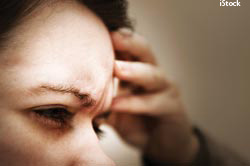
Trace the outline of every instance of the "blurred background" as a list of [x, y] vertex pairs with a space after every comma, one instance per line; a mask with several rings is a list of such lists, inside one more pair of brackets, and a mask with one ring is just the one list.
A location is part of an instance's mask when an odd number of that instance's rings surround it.
[[[137, 32], [145, 36], [151, 44], [160, 65], [166, 73], [168, 78], [175, 81], [179, 85], [188, 113], [194, 124], [198, 126], [215, 140], [229, 147], [250, 161], [250, 119], [250, 0], [238, 0], [242, 3], [240, 7], [219, 7], [219, 0], [144, 0], [129, 0], [129, 15], [134, 21], [135, 27]], [[102, 126], [107, 132], [101, 144], [110, 157], [115, 160], [118, 166], [140, 166], [140, 156], [139, 152], [123, 143], [109, 127]]]

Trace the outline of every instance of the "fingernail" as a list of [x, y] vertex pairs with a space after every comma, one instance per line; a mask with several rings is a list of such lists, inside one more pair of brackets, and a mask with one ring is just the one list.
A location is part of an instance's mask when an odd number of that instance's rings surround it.
[[121, 35], [125, 37], [129, 37], [132, 36], [133, 33], [132, 30], [131, 30], [127, 28], [122, 28], [117, 31], [121, 34]]
[[116, 61], [116, 65], [120, 71], [123, 70], [124, 66], [123, 67], [123, 62], [119, 61]]
[[116, 65], [118, 70], [116, 70], [117, 73], [115, 74], [118, 74], [118, 77], [126, 77], [130, 75], [130, 68], [128, 67], [126, 62], [120, 61], [116, 61]]

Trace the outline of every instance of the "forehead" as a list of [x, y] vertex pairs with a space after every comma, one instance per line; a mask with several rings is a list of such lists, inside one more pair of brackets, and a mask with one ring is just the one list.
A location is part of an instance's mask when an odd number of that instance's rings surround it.
[[[113, 58], [114, 60], [113, 50], [108, 31], [99, 18], [81, 4], [72, 2], [68, 3], [59, 3], [53, 6], [43, 7], [40, 11], [36, 11], [33, 16], [27, 19], [16, 31], [9, 48], [5, 63], [9, 63], [14, 68], [18, 68], [18, 71], [23, 73], [22, 75], [22, 79], [35, 78], [41, 82], [48, 80], [57, 83], [73, 81], [77, 84], [80, 84], [93, 90], [93, 87], [102, 86], [108, 81], [112, 74]], [[35, 83], [34, 81], [29, 83]]]

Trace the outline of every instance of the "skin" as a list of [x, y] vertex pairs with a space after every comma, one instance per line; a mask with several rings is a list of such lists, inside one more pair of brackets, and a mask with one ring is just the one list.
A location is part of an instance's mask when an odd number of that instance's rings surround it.
[[112, 114], [108, 120], [108, 123], [112, 125], [126, 142], [140, 149], [144, 155], [156, 161], [180, 163], [184, 165], [193, 161], [199, 149], [199, 143], [196, 136], [192, 133], [192, 125], [187, 116], [185, 106], [182, 104], [180, 92], [174, 83], [168, 80], [157, 64], [150, 46], [144, 37], [132, 32], [127, 29], [122, 29], [118, 32], [114, 32], [111, 34], [114, 47], [115, 50], [119, 51], [121, 55], [125, 55], [125, 59], [131, 61], [116, 61], [115, 66], [115, 76], [122, 81], [126, 81], [130, 83], [129, 85], [121, 88], [120, 92], [116, 98], [114, 98], [111, 106]]
[[[38, 9], [23, 21], [11, 34], [10, 38], [6, 43], [7, 49], [1, 51], [0, 62], [0, 152], [0, 165], [17, 166], [87, 166], [94, 165], [111, 166], [115, 164], [103, 153], [100, 147], [98, 138], [93, 128], [92, 122], [102, 118], [99, 116], [109, 109], [113, 112], [106, 122], [113, 126], [125, 141], [138, 148], [150, 158], [161, 161], [187, 162], [192, 161], [199, 147], [198, 142], [191, 129], [191, 124], [187, 118], [185, 108], [182, 104], [179, 91], [173, 83], [166, 79], [164, 74], [159, 70], [152, 51], [144, 38], [127, 30], [109, 33], [100, 19], [82, 5], [75, 2], [61, 2]], [[65, 126], [34, 114], [34, 110], [41, 108], [58, 107], [67, 108], [73, 115]], [[113, 99], [113, 80], [114, 76], [121, 80], [130, 82], [130, 86], [120, 89], [118, 95]], [[126, 61], [114, 60], [114, 50], [124, 53]], [[86, 105], [86, 96], [91, 97], [94, 102]], [[136, 57], [138, 62], [128, 62]], [[139, 94], [134, 92], [140, 86]], [[59, 90], [55, 90], [59, 84]], [[68, 92], [73, 90], [73, 94]]]
[[[112, 161], [104, 154], [99, 145], [99, 141], [97, 136], [93, 129], [91, 121], [99, 114], [108, 109], [112, 99], [112, 88], [114, 55], [109, 33], [101, 21], [90, 11], [79, 4], [73, 3], [61, 3], [41, 9], [25, 20], [12, 34], [13, 38], [8, 42], [8, 49], [1, 53], [0, 76], [0, 109], [0, 165], [17, 166], [53, 166], [58, 165], [63, 166], [114, 165]], [[67, 127], [60, 127], [52, 122], [36, 116], [28, 109], [35, 107], [47, 107], [45, 106], [58, 105], [65, 107], [74, 114], [73, 118], [68, 122]], [[41, 92], [35, 88], [49, 84], [56, 85], [71, 86], [77, 89], [82, 93], [87, 93], [97, 102], [92, 106], [81, 106], [83, 101], [79, 101], [75, 96], [69, 93], [65, 93], [50, 91], [45, 89]]]

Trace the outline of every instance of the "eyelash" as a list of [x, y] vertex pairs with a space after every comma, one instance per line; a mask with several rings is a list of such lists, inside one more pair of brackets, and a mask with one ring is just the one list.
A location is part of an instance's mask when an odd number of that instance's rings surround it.
[[[74, 115], [73, 113], [69, 112], [66, 108], [60, 107], [53, 107], [51, 108], [41, 108], [33, 109], [32, 111], [32, 115], [36, 117], [40, 122], [45, 124], [46, 125], [51, 128], [57, 129], [61, 129], [70, 128], [70, 122]], [[98, 137], [102, 136], [104, 132], [99, 128], [100, 125], [94, 120], [92, 121], [92, 125], [95, 132], [98, 136]]]

